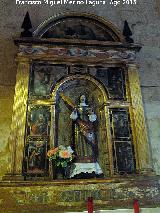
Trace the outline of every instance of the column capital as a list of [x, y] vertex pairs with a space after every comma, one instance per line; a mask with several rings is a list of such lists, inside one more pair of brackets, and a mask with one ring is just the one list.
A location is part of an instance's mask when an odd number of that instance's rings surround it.
[[128, 69], [134, 69], [138, 70], [140, 66], [138, 64], [134, 63], [127, 63], [126, 66]]
[[32, 60], [31, 58], [18, 55], [15, 59], [15, 61], [18, 63], [22, 63], [29, 64], [33, 61]]

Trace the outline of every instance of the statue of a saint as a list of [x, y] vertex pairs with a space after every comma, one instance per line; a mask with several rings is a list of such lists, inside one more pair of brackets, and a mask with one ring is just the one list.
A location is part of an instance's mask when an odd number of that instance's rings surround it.
[[73, 143], [74, 149], [76, 156], [76, 160], [74, 164], [74, 168], [70, 175], [70, 178], [76, 177], [77, 178], [88, 178], [97, 176], [101, 176], [103, 173], [101, 169], [97, 160], [98, 150], [98, 146], [95, 133], [94, 126], [95, 121], [96, 122], [97, 118], [96, 114], [94, 112], [93, 108], [86, 104], [86, 99], [85, 95], [81, 95], [79, 105], [77, 106], [73, 104], [71, 100], [63, 94], [61, 94], [61, 96], [64, 101], [64, 102], [68, 104], [72, 110], [70, 117], [72, 119], [73, 123]]

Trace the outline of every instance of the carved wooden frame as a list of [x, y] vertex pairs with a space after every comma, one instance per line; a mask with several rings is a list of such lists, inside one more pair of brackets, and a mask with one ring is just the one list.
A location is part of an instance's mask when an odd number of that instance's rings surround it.
[[[22, 174], [22, 168], [24, 145], [25, 133], [26, 117], [28, 97], [28, 87], [30, 66], [33, 61], [43, 61], [62, 64], [74, 64], [93, 65], [118, 66], [122, 66], [126, 71], [126, 79], [127, 101], [122, 102], [116, 101], [112, 102], [105, 98], [104, 104], [104, 108], [106, 116], [107, 127], [107, 140], [110, 141], [111, 137], [109, 127], [109, 108], [114, 106], [119, 107], [123, 106], [129, 108], [131, 119], [131, 124], [133, 135], [133, 140], [135, 149], [136, 161], [136, 169], [141, 174], [151, 174], [151, 166], [147, 135], [141, 93], [140, 84], [138, 74], [138, 68], [135, 62], [135, 57], [136, 51], [140, 51], [140, 47], [137, 45], [123, 43], [123, 36], [116, 30], [117, 34], [121, 42], [84, 41], [61, 39], [50, 39], [32, 38], [28, 39], [22, 38], [15, 39], [15, 43], [19, 46], [19, 51], [16, 58], [18, 65], [13, 110], [10, 143], [10, 151], [12, 156], [11, 165], [8, 177], [15, 180], [23, 179]], [[49, 100], [40, 100], [33, 104], [51, 105], [51, 112], [54, 116], [55, 108], [54, 99], [55, 95], [55, 91], [53, 91], [52, 96]], [[108, 144], [110, 155], [110, 173], [113, 177], [113, 170], [112, 149], [110, 145]], [[76, 55], [69, 55], [68, 51], [74, 48], [82, 49], [82, 54]], [[42, 24], [34, 34], [38, 35], [39, 30], [44, 26]], [[115, 30], [109, 22], [104, 22], [110, 27]], [[54, 128], [54, 117], [52, 117], [51, 122]], [[54, 136], [54, 132], [53, 131], [50, 136], [53, 140]], [[52, 176], [51, 166], [50, 168], [50, 176]], [[60, 52], [64, 54], [56, 55]], [[83, 51], [86, 51], [84, 55], [83, 56]], [[98, 21], [102, 21], [101, 17]], [[91, 79], [89, 80], [93, 81], [95, 80]], [[87, 51], [88, 55], [86, 56]]]

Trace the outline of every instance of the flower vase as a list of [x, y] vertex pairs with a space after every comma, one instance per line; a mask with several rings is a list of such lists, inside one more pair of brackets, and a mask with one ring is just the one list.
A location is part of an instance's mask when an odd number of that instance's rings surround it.
[[68, 168], [65, 167], [57, 167], [56, 169], [56, 173], [57, 179], [67, 179], [66, 173], [66, 169]]
[[64, 167], [62, 169], [62, 173], [63, 179], [67, 179], [66, 169], [68, 168]]

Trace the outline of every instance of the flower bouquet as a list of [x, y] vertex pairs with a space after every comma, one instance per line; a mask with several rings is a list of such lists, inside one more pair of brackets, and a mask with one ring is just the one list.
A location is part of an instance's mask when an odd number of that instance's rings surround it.
[[54, 163], [55, 167], [60, 169], [63, 174], [64, 177], [66, 174], [67, 167], [70, 165], [74, 158], [73, 152], [74, 152], [71, 148], [70, 146], [66, 147], [62, 145], [58, 146], [60, 147], [56, 147], [51, 149], [47, 152], [47, 155], [49, 159], [49, 161], [52, 161]]

